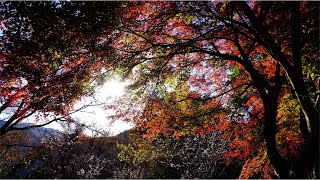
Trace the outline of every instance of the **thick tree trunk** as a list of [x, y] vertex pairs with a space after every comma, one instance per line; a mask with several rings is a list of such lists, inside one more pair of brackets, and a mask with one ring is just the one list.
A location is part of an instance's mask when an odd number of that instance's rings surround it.
[[319, 104], [316, 102], [315, 106], [310, 97], [302, 76], [302, 72], [298, 70], [294, 72], [292, 71], [287, 71], [287, 76], [291, 85], [292, 85], [294, 94], [297, 98], [301, 107], [300, 124], [300, 130], [304, 139], [304, 145], [302, 151], [297, 158], [293, 160], [293, 166], [295, 174], [294, 177], [297, 178], [314, 178], [319, 179]]
[[[310, 177], [319, 178], [319, 113], [319, 107], [314, 105], [310, 97], [303, 78], [301, 59], [301, 46], [300, 11], [299, 12], [300, 2], [293, 3], [287, 8], [291, 8], [291, 22], [293, 42], [292, 45], [292, 55], [293, 67], [283, 53], [279, 45], [277, 45], [275, 40], [263, 26], [257, 18], [252, 10], [246, 2], [237, 3], [242, 9], [252, 24], [252, 26], [258, 33], [253, 35], [262, 42], [266, 49], [270, 51], [275, 60], [277, 60], [282, 66], [297, 97], [305, 118], [304, 123], [306, 123], [308, 131], [311, 135], [305, 140], [306, 142], [305, 147], [297, 162], [304, 165], [303, 169], [304, 173], [298, 173], [301, 178]], [[268, 143], [270, 153], [272, 152], [271, 149], [275, 150], [272, 144], [274, 134], [273, 129], [275, 127], [266, 127], [265, 136], [266, 134], [266, 141], [271, 141]], [[272, 116], [268, 114], [268, 106], [273, 102], [265, 102], [266, 116]], [[266, 125], [274, 120], [266, 119]], [[278, 162], [273, 160], [275, 164]], [[270, 133], [267, 129], [270, 128]], [[278, 165], [274, 164], [272, 165], [276, 166]], [[314, 174], [311, 177], [310, 174]]]
[[[319, 178], [319, 108], [317, 103], [315, 106], [310, 97], [304, 82], [303, 79], [299, 78], [294, 72], [289, 74], [289, 80], [293, 87], [295, 95], [296, 95], [302, 110], [303, 115], [303, 119], [300, 120], [300, 129], [303, 135], [305, 142], [304, 148], [301, 154], [298, 158], [295, 166], [300, 168], [297, 171], [299, 176], [301, 176], [297, 178], [309, 178], [307, 177]], [[302, 167], [304, 169], [304, 173], [300, 172]], [[299, 166], [303, 165], [303, 167]], [[306, 131], [307, 128], [307, 133]]]
[[309, 140], [307, 140], [304, 145], [302, 153], [297, 157], [293, 163], [294, 172], [295, 172], [294, 178], [304, 179], [307, 178], [314, 178], [318, 179], [317, 176], [318, 176], [317, 169], [318, 168], [316, 164], [319, 162], [317, 157], [315, 153], [317, 150], [318, 149], [314, 148], [314, 144]]
[[[307, 169], [310, 169], [312, 162], [310, 162], [310, 158], [311, 157], [306, 157], [311, 155], [310, 140], [310, 134], [308, 130], [307, 124], [303, 113], [301, 109], [300, 114], [300, 130], [304, 140], [304, 146], [302, 147], [302, 151], [294, 161], [293, 164], [293, 166], [295, 174], [295, 178], [297, 178], [302, 179], [307, 177]], [[308, 160], [309, 158], [309, 161], [306, 160]]]
[[309, 95], [309, 93], [304, 82], [302, 74], [295, 71], [287, 71], [288, 78], [301, 107], [303, 114], [304, 114], [307, 125], [308, 130], [311, 134], [311, 135], [319, 138], [319, 110], [316, 106], [312, 101]]
[[287, 161], [281, 157], [277, 148], [276, 143], [276, 139], [275, 139], [277, 131], [276, 123], [277, 121], [277, 106], [278, 92], [273, 91], [269, 94], [263, 99], [264, 109], [264, 127], [264, 136], [266, 143], [267, 152], [270, 162], [275, 169], [277, 174], [278, 174], [279, 178], [289, 178], [289, 165]]
[[[301, 157], [298, 157], [298, 166], [302, 165], [305, 172], [296, 174], [302, 178], [319, 178], [319, 114], [319, 110], [317, 106], [312, 101], [305, 83], [303, 79], [302, 65], [301, 60], [301, 52], [302, 44], [301, 46], [300, 11], [300, 2], [296, 2], [291, 4], [291, 24], [293, 41], [292, 46], [292, 58], [294, 66], [285, 68], [288, 78], [301, 107], [301, 109], [304, 115], [304, 118], [300, 120], [301, 126], [304, 129], [300, 129], [303, 135], [305, 142], [305, 146], [302, 152]], [[308, 132], [305, 132], [305, 124], [307, 125], [306, 127]], [[300, 168], [297, 172], [301, 171]]]

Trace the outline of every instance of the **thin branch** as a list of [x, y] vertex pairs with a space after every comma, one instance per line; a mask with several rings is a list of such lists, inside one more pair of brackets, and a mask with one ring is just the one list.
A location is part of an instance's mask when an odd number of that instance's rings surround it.
[[63, 122], [61, 121], [68, 121], [61, 118], [57, 118], [55, 119], [54, 119], [48, 122], [43, 124], [30, 126], [22, 127], [12, 127], [11, 130], [24, 130], [38, 127], [42, 127], [49, 124], [53, 122], [59, 121]]
[[245, 85], [247, 85], [246, 89], [247, 88], [248, 88], [253, 84], [251, 83], [243, 83], [245, 84], [241, 84], [224, 92], [215, 96], [210, 97], [208, 98], [204, 98], [190, 97], [190, 96], [186, 98], [181, 100], [175, 101], [174, 102], [178, 103], [189, 99], [193, 99], [201, 101], [205, 101], [214, 99], [224, 95], [232, 91]]
[[78, 109], [61, 117], [53, 119], [53, 120], [48, 121], [48, 122], [43, 124], [30, 126], [22, 127], [11, 127], [10, 131], [11, 130], [24, 130], [38, 127], [42, 127], [54, 122], [61, 121], [59, 122], [64, 122], [69, 121], [64, 119], [65, 118], [71, 115], [72, 114], [73, 114], [82, 110], [88, 107], [95, 106], [103, 105], [106, 103], [101, 103], [99, 104], [91, 104], [85, 105]]

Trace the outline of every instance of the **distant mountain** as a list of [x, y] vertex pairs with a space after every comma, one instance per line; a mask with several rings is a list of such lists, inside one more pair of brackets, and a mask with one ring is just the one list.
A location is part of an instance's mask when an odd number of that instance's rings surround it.
[[119, 139], [120, 142], [125, 144], [129, 143], [129, 134], [130, 130], [125, 130], [127, 131], [122, 132], [115, 136], [113, 137], [117, 137], [115, 138]]
[[[12, 142], [20, 145], [11, 148], [18, 148], [20, 155], [23, 154], [30, 159], [26, 165], [23, 161], [17, 163], [13, 163], [13, 166], [5, 177], [16, 178], [42, 178], [46, 175], [52, 175], [49, 177], [54, 177], [54, 174], [50, 174], [52, 169], [51, 168], [46, 161], [51, 158], [50, 163], [63, 163], [59, 161], [61, 160], [55, 161], [55, 157], [64, 157], [64, 161], [69, 162], [76, 162], [79, 168], [72, 167], [78, 171], [80, 167], [84, 169], [90, 169], [87, 163], [92, 163], [89, 165], [95, 165], [96, 162], [91, 162], [89, 157], [99, 157], [106, 164], [100, 175], [97, 175], [97, 178], [112, 178], [114, 173], [120, 165], [118, 158], [118, 155], [120, 151], [117, 147], [117, 143], [124, 144], [129, 144], [129, 134], [131, 130], [125, 131], [114, 136], [106, 137], [98, 137], [82, 136], [75, 144], [67, 143], [62, 146], [52, 146], [53, 151], [48, 151], [41, 146], [41, 144], [49, 140], [48, 137], [59, 137], [63, 138], [65, 136], [60, 136], [63, 132], [50, 128], [38, 127], [20, 131], [22, 134], [31, 138], [31, 143], [21, 142]], [[34, 125], [31, 123], [20, 123], [17, 127], [24, 127]], [[78, 156], [89, 162], [81, 163], [77, 157]], [[0, 121], [0, 127], [4, 125], [5, 121]], [[32, 158], [29, 157], [28, 152], [32, 152]], [[46, 155], [46, 160], [43, 160], [43, 153]], [[42, 170], [48, 170], [49, 174]], [[58, 168], [57, 164], [53, 168]], [[66, 147], [70, 147], [72, 148], [63, 149]], [[77, 154], [77, 156], [73, 156], [73, 154]], [[66, 163], [67, 167], [70, 164]], [[29, 146], [36, 146], [34, 148]], [[0, 178], [1, 180], [1, 173]]]
[[[60, 131], [55, 129], [50, 128], [46, 128], [45, 126], [43, 127], [37, 127], [24, 130], [22, 130], [25, 134], [26, 132], [26, 136], [28, 136], [32, 138], [32, 144], [30, 145], [37, 145], [42, 141], [46, 141], [47, 137], [52, 136], [54, 136], [61, 133]], [[35, 124], [29, 123], [20, 123], [15, 126], [16, 127], [25, 127], [32, 126]], [[0, 120], [0, 127], [2, 127], [5, 123], [7, 121]], [[40, 142], [39, 141], [40, 139]]]

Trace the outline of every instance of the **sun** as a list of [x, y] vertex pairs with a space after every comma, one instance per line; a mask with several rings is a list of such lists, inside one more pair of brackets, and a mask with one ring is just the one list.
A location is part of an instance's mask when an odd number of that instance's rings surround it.
[[121, 97], [125, 92], [125, 86], [128, 84], [124, 82], [122, 82], [116, 79], [113, 79], [108, 81], [101, 87], [100, 92], [104, 94], [107, 97], [115, 98], [117, 97]]
[[[116, 78], [107, 80], [102, 86], [96, 87], [95, 92], [92, 96], [84, 97], [75, 104], [75, 109], [80, 109], [86, 105], [90, 104], [95, 106], [89, 106], [71, 115], [71, 117], [82, 123], [88, 125], [86, 126], [91, 127], [87, 129], [83, 132], [87, 135], [90, 136], [94, 135], [91, 133], [94, 132], [90, 128], [95, 129], [102, 129], [106, 131], [110, 131], [111, 135], [115, 135], [126, 130], [131, 129], [134, 125], [131, 123], [125, 122], [121, 120], [111, 121], [108, 116], [114, 115], [117, 112], [113, 109], [109, 109], [104, 107], [104, 105], [108, 105], [113, 104], [117, 101], [117, 98], [121, 98], [125, 94], [126, 90], [126, 86], [131, 83], [128, 81], [121, 81]], [[63, 127], [58, 123], [50, 124], [48, 127], [55, 129], [63, 130]]]

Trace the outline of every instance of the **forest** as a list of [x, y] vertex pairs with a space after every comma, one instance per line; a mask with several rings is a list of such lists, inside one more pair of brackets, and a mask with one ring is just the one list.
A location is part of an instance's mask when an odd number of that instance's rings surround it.
[[[7, 2], [0, 2], [0, 178], [99, 179], [115, 178], [126, 179], [199, 179], [269, 179], [278, 178], [319, 179], [319, 103], [320, 99], [319, 36], [320, 3], [315, 1], [131, 1], [61, 1]], [[104, 112], [112, 112], [105, 121], [133, 123], [134, 127], [114, 136], [100, 128], [90, 135], [84, 132], [89, 127], [73, 116], [89, 107], [99, 109]], [[126, 83], [125, 92], [111, 101], [93, 98], [97, 90], [113, 78]], [[79, 100], [90, 96], [96, 101], [79, 105]], [[60, 123], [64, 130], [48, 128], [51, 123]], [[89, 123], [92, 118], [84, 116]]]

